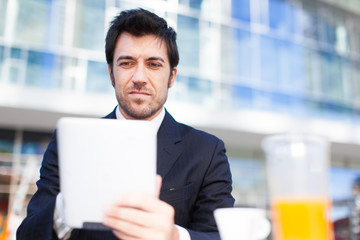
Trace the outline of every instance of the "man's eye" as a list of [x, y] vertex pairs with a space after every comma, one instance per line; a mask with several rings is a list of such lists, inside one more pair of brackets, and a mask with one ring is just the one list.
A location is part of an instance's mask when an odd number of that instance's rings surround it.
[[151, 62], [150, 61], [149, 66], [153, 68], [158, 68], [162, 66], [160, 63]]
[[124, 66], [124, 67], [132, 65], [131, 64], [131, 62], [122, 62], [118, 65], [120, 66]]

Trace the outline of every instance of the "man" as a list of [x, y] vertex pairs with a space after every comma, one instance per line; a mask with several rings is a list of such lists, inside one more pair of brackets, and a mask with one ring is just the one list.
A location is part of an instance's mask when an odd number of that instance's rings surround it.
[[156, 196], [132, 193], [124, 195], [113, 205], [104, 210], [103, 224], [113, 229], [113, 231], [99, 231], [79, 229], [69, 229], [62, 220], [62, 197], [59, 188], [57, 150], [55, 133], [44, 155], [40, 179], [37, 183], [38, 189], [29, 204], [27, 216], [17, 231], [18, 239], [107, 239], [201, 239], [220, 239], [212, 212], [217, 208], [233, 206], [234, 200], [231, 194], [231, 176], [223, 142], [214, 136], [176, 122], [164, 108], [169, 88], [173, 85], [177, 74], [178, 54], [175, 31], [167, 25], [165, 20], [146, 10], [136, 9], [121, 12], [112, 22], [106, 37], [106, 56], [111, 83], [115, 89], [118, 106], [105, 118], [132, 119], [153, 121], [158, 127], [157, 171], [158, 175]]

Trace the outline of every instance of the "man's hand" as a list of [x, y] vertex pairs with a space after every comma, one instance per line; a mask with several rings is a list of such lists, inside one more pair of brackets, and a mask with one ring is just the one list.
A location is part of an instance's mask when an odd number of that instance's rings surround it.
[[154, 196], [146, 194], [137, 194], [133, 193], [124, 195], [114, 204], [105, 209], [104, 215], [103, 224], [113, 229], [114, 234], [120, 239], [127, 240], [137, 239], [172, 240], [179, 240], [179, 234], [177, 229], [174, 224], [174, 208], [170, 205], [160, 200], [159, 198], [162, 179], [158, 174], [157, 178], [156, 189], [156, 195]]

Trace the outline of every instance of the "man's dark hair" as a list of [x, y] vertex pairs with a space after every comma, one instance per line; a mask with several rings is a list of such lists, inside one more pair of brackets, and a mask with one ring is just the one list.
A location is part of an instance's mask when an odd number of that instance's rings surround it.
[[159, 37], [163, 41], [165, 41], [171, 70], [176, 67], [179, 61], [179, 57], [178, 50], [176, 42], [176, 32], [170, 27], [168, 27], [166, 20], [149, 11], [140, 8], [138, 9], [134, 9], [123, 11], [117, 16], [113, 20], [107, 33], [105, 47], [106, 59], [112, 70], [113, 64], [113, 60], [116, 42], [121, 33], [126, 32], [132, 35], [139, 37], [144, 36], [149, 34], [153, 34]]

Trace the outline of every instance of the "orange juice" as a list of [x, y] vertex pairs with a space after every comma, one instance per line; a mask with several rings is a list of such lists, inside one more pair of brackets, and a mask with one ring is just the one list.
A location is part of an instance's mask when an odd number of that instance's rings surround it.
[[274, 235], [276, 240], [329, 240], [333, 239], [332, 230], [329, 213], [330, 209], [330, 200], [323, 198], [280, 198], [272, 200], [272, 206], [274, 225]]

